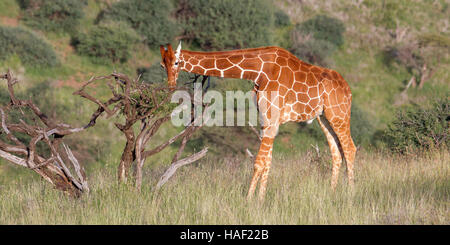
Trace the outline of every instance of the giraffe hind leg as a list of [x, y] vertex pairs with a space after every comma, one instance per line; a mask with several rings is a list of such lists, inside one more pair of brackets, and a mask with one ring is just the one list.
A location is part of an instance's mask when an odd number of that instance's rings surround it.
[[336, 133], [340, 143], [342, 147], [342, 151], [345, 158], [346, 163], [347, 167], [348, 181], [350, 186], [353, 187], [354, 183], [354, 161], [356, 153], [356, 148], [352, 139], [350, 129], [350, 123], [348, 122], [340, 125], [342, 126], [338, 128], [334, 128], [332, 124], [332, 126]]
[[259, 200], [263, 200], [265, 195], [268, 177], [271, 165], [272, 159], [272, 150], [274, 139], [275, 138], [267, 138], [267, 140], [263, 139], [262, 144], [266, 144], [265, 145], [269, 150], [265, 158], [265, 163], [264, 168], [261, 175], [261, 179], [259, 193]]
[[341, 166], [343, 156], [342, 151], [339, 140], [336, 134], [333, 129], [330, 125], [328, 121], [325, 117], [321, 115], [321, 116], [317, 117], [319, 124], [323, 131], [327, 139], [330, 149], [332, 156], [332, 174], [331, 187], [334, 191], [337, 185], [339, 175], [339, 171]]
[[256, 188], [256, 187], [261, 175], [265, 164], [264, 163], [262, 160], [257, 158], [255, 161], [254, 166], [253, 174], [248, 192], [247, 196], [247, 200], [250, 200], [252, 197]]

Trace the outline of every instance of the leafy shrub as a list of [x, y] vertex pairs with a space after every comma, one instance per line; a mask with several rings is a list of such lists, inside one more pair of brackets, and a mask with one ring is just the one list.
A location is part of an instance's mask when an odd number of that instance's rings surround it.
[[51, 81], [46, 81], [34, 84], [23, 93], [20, 97], [25, 98], [29, 97], [33, 99], [34, 103], [48, 116], [56, 120], [56, 119], [63, 120], [62, 116], [71, 110], [70, 106], [66, 104], [60, 103], [57, 98], [58, 98], [58, 91], [53, 87]]
[[[160, 105], [161, 102], [168, 98], [172, 93], [166, 89], [161, 88], [167, 88], [167, 86], [161, 86], [161, 84], [155, 83], [147, 83], [137, 89], [132, 90], [130, 93], [130, 103], [136, 112], [137, 115], [142, 116], [148, 114], [150, 111], [154, 111], [150, 114], [154, 116], [161, 115], [166, 115], [171, 113], [178, 105], [178, 103], [165, 103]], [[122, 108], [122, 113], [125, 114], [124, 107], [120, 107]], [[160, 106], [155, 109], [156, 106]]]
[[312, 36], [307, 36], [295, 34], [297, 38], [296, 38], [291, 47], [291, 51], [298, 57], [303, 60], [310, 63], [325, 66], [326, 64], [326, 58], [334, 51], [336, 47], [329, 42], [322, 40], [317, 40], [311, 37]]
[[54, 51], [50, 45], [30, 31], [21, 28], [13, 27], [6, 27], [0, 26], [0, 60], [5, 59], [12, 55], [16, 54], [20, 59], [22, 63], [26, 65], [42, 67], [55, 66], [59, 64], [59, 61]]
[[343, 44], [343, 33], [345, 30], [345, 26], [340, 20], [326, 16], [320, 15], [315, 17], [297, 25], [293, 30], [291, 34], [291, 43], [292, 41], [291, 51], [300, 58], [312, 63], [323, 65], [325, 65], [325, 58], [331, 54], [335, 49]]
[[314, 39], [327, 41], [338, 47], [342, 45], [344, 41], [342, 35], [345, 31], [345, 27], [342, 21], [338, 20], [338, 19], [322, 15], [319, 15], [302, 23], [297, 26], [296, 29], [306, 34], [313, 34]]
[[436, 101], [431, 107], [427, 108], [418, 106], [407, 108], [408, 109], [399, 110], [394, 121], [389, 126], [385, 133], [385, 139], [388, 146], [391, 151], [406, 154], [414, 153], [420, 150], [427, 150], [435, 148], [446, 147], [450, 146], [450, 99], [446, 98]]
[[131, 55], [131, 50], [133, 46], [139, 39], [137, 34], [127, 24], [111, 22], [94, 26], [86, 33], [80, 33], [71, 41], [79, 54], [89, 56], [94, 58], [94, 62], [100, 63], [115, 62], [126, 62]]
[[167, 74], [165, 70], [160, 65], [158, 61], [157, 63], [155, 63], [149, 67], [141, 67], [137, 69], [137, 74], [141, 75], [141, 79], [146, 82], [152, 83], [156, 83], [163, 82], [167, 79]]
[[[162, 67], [161, 66], [159, 62], [156, 62], [149, 67], [141, 67], [137, 69], [137, 74], [141, 75], [141, 79], [146, 82], [150, 83], [154, 83], [167, 82], [167, 74], [166, 70]], [[180, 81], [180, 85], [187, 82], [191, 81], [194, 75], [188, 73], [184, 71], [180, 71], [177, 80]], [[201, 81], [200, 77], [197, 81]]]
[[252, 153], [257, 153], [260, 142], [251, 130], [247, 127], [204, 127], [196, 132], [195, 132], [186, 147], [190, 151], [195, 151], [204, 147], [207, 146], [211, 155], [223, 157], [227, 158], [246, 155], [246, 149], [249, 149]]
[[392, 46], [387, 46], [382, 52], [383, 63], [390, 67], [394, 63], [395, 63], [406, 68], [408, 72], [412, 74], [420, 69], [424, 63], [423, 56], [422, 58], [418, 52], [417, 53], [418, 47], [415, 43], [407, 43], [409, 44]]
[[398, 66], [406, 69], [406, 71], [416, 78], [417, 81], [422, 84], [432, 76], [433, 66], [440, 64], [442, 59], [444, 59], [450, 50], [450, 38], [449, 38], [437, 33], [428, 33], [424, 34], [420, 34], [417, 36], [411, 36], [405, 41], [391, 45], [387, 45], [381, 52], [383, 63], [389, 68], [397, 70]]
[[81, 18], [83, 18], [83, 7], [87, 4], [87, 0], [18, 0], [20, 7], [25, 10], [25, 15], [24, 17], [25, 23], [31, 27], [48, 31], [60, 31], [73, 32], [78, 25]]
[[426, 33], [422, 34], [419, 34], [418, 38], [421, 46], [435, 46], [445, 48], [450, 48], [450, 37], [443, 35], [439, 33]]
[[109, 20], [116, 20], [126, 22], [139, 34], [143, 37], [145, 42], [151, 47], [155, 47], [159, 45], [172, 42], [177, 30], [175, 22], [169, 18], [170, 15], [174, 8], [171, 3], [171, 1], [149, 0], [144, 1], [140, 0], [125, 0], [114, 3], [108, 8], [101, 12], [97, 18], [97, 22], [101, 22]]
[[184, 26], [186, 37], [200, 46], [203, 50], [217, 50], [256, 47], [270, 44], [272, 37], [271, 29], [274, 21], [272, 10], [273, 6], [267, 1], [250, 0], [246, 1], [234, 0], [225, 0], [221, 1], [211, 0], [184, 0], [179, 2], [182, 8], [177, 15], [179, 20]]
[[281, 27], [288, 26], [291, 24], [290, 18], [284, 11], [280, 10], [276, 10], [274, 14], [275, 22], [274, 22], [277, 27]]
[[369, 119], [369, 115], [360, 107], [356, 103], [352, 103], [351, 116], [351, 122], [350, 120], [351, 128], [351, 134], [354, 141], [355, 145], [361, 145], [366, 146], [371, 144], [373, 136], [375, 132], [375, 128], [373, 124]]

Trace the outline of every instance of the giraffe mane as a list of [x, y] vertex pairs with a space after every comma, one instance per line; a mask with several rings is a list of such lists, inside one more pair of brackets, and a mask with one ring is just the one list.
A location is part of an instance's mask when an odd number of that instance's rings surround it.
[[238, 54], [252, 52], [265, 50], [282, 49], [279, 47], [273, 46], [269, 46], [267, 47], [263, 47], [244, 49], [235, 50], [223, 51], [214, 51], [210, 52], [198, 51], [182, 50], [183, 53], [195, 55], [201, 55], [205, 54], [210, 55], [219, 55]]

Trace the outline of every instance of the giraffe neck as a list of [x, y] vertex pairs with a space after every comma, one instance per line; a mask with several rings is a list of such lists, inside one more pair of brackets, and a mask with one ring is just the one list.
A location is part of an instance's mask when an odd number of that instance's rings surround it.
[[249, 80], [255, 82], [261, 73], [264, 62], [260, 57], [262, 55], [275, 53], [273, 47], [268, 47], [264, 48], [259, 48], [228, 51], [216, 52], [198, 52], [182, 50], [180, 54], [180, 69], [188, 72], [202, 75], [229, 78], [233, 78]]

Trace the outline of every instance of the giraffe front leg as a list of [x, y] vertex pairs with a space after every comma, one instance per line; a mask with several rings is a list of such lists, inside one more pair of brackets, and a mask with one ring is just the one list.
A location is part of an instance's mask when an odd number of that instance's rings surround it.
[[255, 160], [254, 167], [254, 171], [247, 197], [250, 200], [252, 197], [256, 188], [258, 182], [261, 177], [261, 181], [259, 193], [259, 199], [263, 199], [265, 193], [268, 175], [270, 168], [271, 159], [273, 142], [273, 138], [263, 137], [261, 143], [260, 148]]
[[269, 138], [267, 137], [262, 139], [262, 141], [261, 145], [264, 146], [264, 150], [266, 151], [262, 152], [265, 154], [264, 163], [264, 168], [262, 171], [260, 187], [259, 192], [259, 200], [263, 200], [265, 195], [268, 177], [271, 165], [272, 157], [272, 151], [274, 138]]
[[269, 91], [258, 91], [256, 94], [258, 103], [258, 107], [263, 124], [262, 137], [259, 151], [255, 163], [255, 171], [249, 191], [248, 196], [249, 200], [251, 198], [255, 190], [258, 179], [261, 177], [261, 183], [259, 193], [259, 198], [260, 200], [264, 199], [269, 171], [271, 166], [272, 150], [274, 139], [278, 131], [280, 114], [280, 107], [278, 93], [275, 91], [267, 92]]
[[247, 200], [251, 200], [262, 172], [265, 164], [261, 157], [260, 158], [260, 154], [258, 152], [254, 165], [254, 172], [251, 181], [247, 196]]

